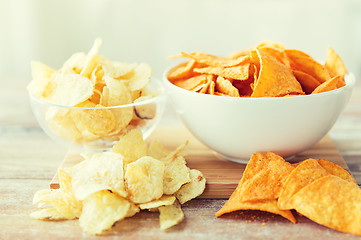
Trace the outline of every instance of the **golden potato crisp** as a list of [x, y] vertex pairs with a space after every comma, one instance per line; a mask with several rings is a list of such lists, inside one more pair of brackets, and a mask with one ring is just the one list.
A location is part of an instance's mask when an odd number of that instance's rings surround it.
[[346, 181], [334, 175], [329, 175], [320, 178], [298, 191], [290, 200], [290, 203], [296, 211], [310, 219], [322, 225], [344, 232], [352, 233], [361, 236], [361, 191], [358, 185]]
[[68, 219], [70, 220], [79, 217], [82, 211], [82, 202], [76, 199], [73, 193], [72, 184], [71, 185], [72, 180], [71, 176], [67, 172], [60, 168], [58, 172], [60, 188], [55, 190], [41, 190], [37, 192], [34, 196], [33, 201], [34, 204], [40, 204], [38, 205], [48, 204], [53, 207], [50, 208], [39, 210], [31, 214], [32, 218], [43, 220], [63, 220]]
[[[32, 213], [31, 217], [40, 220], [63, 220], [79, 218], [80, 226], [85, 233], [92, 235], [98, 235], [110, 230], [119, 221], [133, 216], [142, 210], [154, 212], [159, 212], [160, 229], [165, 230], [181, 222], [185, 218], [178, 199], [184, 203], [202, 194], [205, 188], [206, 180], [201, 172], [195, 169], [190, 170], [186, 165], [185, 157], [181, 153], [187, 144], [187, 141], [173, 151], [167, 151], [156, 139], [148, 147], [144, 141], [141, 130], [135, 128], [125, 133], [111, 151], [96, 153], [80, 153], [84, 160], [74, 166], [67, 169], [59, 169], [60, 189], [54, 190], [47, 189], [36, 192], [33, 202], [41, 209]], [[150, 96], [145, 92], [142, 96]], [[58, 111], [54, 114], [62, 115]]]
[[149, 156], [145, 156], [127, 165], [127, 168], [125, 174], [125, 180], [130, 200], [135, 203], [144, 203], [160, 198], [163, 194], [163, 187], [164, 163]]
[[159, 215], [160, 228], [161, 230], [165, 230], [181, 222], [184, 218], [184, 214], [179, 203], [176, 200], [173, 205], [171, 205], [163, 206], [159, 207], [160, 217]]
[[126, 190], [124, 181], [123, 164], [123, 157], [121, 154], [110, 152], [103, 153], [96, 153], [88, 155], [84, 155], [86, 159], [69, 169], [68, 170], [72, 177], [72, 181], [73, 191], [77, 199], [84, 200], [92, 194], [98, 191], [105, 190], [110, 190], [116, 193], [120, 196], [125, 197], [128, 195]]
[[190, 177], [191, 181], [190, 182], [183, 185], [175, 194], [176, 197], [179, 201], [182, 204], [201, 195], [204, 191], [206, 186], [206, 180], [203, 175], [200, 171], [195, 169], [191, 169], [190, 172]]
[[[27, 88], [32, 96], [41, 100], [66, 107], [72, 107], [72, 114], [64, 115], [55, 114], [55, 106], [46, 109], [47, 122], [47, 127], [51, 130], [50, 134], [83, 146], [89, 148], [103, 147], [105, 149], [118, 139], [121, 134], [131, 128], [144, 126], [147, 120], [155, 117], [156, 111], [151, 112], [147, 108], [147, 116], [143, 119], [136, 114], [134, 106], [123, 106], [137, 102], [139, 97], [144, 97], [146, 92], [149, 99], [159, 94], [153, 92], [149, 85], [152, 72], [151, 67], [145, 63], [122, 63], [109, 60], [98, 54], [102, 40], [97, 38], [88, 53], [79, 52], [72, 55], [59, 70], [55, 70], [39, 62], [32, 61], [32, 79]], [[81, 109], [76, 107], [85, 107], [90, 109]]]
[[113, 146], [112, 150], [113, 152], [121, 154], [123, 157], [124, 164], [125, 166], [130, 163], [135, 161], [142, 157], [146, 156], [147, 154], [147, 146], [143, 139], [143, 137], [142, 133], [140, 129], [134, 129], [123, 135], [122, 135], [117, 143]]
[[130, 206], [130, 202], [114, 193], [105, 190], [94, 193], [91, 196], [84, 200], [83, 205], [83, 210], [81, 215], [79, 219], [80, 226], [83, 231], [91, 235], [95, 235], [100, 234], [109, 229], [118, 221], [125, 218], [127, 216]]

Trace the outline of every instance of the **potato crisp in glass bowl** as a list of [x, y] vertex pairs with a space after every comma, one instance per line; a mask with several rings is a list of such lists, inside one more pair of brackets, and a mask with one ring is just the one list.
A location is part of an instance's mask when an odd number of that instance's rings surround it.
[[101, 44], [101, 40], [97, 39], [88, 54], [82, 52], [73, 54], [64, 64], [61, 69], [56, 71], [40, 62], [32, 62], [32, 80], [28, 86], [32, 109], [40, 125], [49, 136], [54, 139], [82, 151], [103, 151], [111, 148], [121, 135], [133, 128], [140, 128], [146, 138], [151, 132], [159, 121], [164, 109], [164, 90], [159, 82], [151, 77], [151, 67], [145, 63], [138, 64], [134, 63], [130, 64], [111, 61], [97, 54]]

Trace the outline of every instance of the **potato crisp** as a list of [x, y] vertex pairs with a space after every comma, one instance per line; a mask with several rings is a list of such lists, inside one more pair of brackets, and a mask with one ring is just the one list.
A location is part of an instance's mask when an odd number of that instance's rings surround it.
[[344, 232], [361, 235], [361, 190], [356, 183], [355, 179], [345, 170], [339, 166], [324, 159], [308, 159], [292, 165], [284, 161], [283, 158], [271, 152], [263, 154], [259, 153], [253, 154], [237, 187], [228, 200], [224, 205], [215, 215], [219, 217], [224, 214], [239, 210], [256, 210], [265, 211], [280, 215], [288, 219], [294, 224], [297, 221], [290, 210], [295, 210], [300, 214], [322, 225]]
[[59, 169], [58, 174], [60, 182], [60, 189], [52, 190], [41, 190], [35, 193], [33, 203], [38, 204], [41, 209], [32, 213], [30, 217], [41, 220], [69, 220], [79, 218], [79, 224], [83, 231], [91, 235], [99, 235], [110, 229], [119, 221], [133, 216], [141, 210], [158, 211], [159, 215], [160, 230], [165, 230], [179, 223], [185, 218], [181, 205], [201, 195], [206, 188], [206, 180], [200, 171], [188, 167], [182, 152], [187, 143], [183, 144], [173, 151], [169, 152], [157, 141], [152, 142], [149, 147], [145, 143], [140, 129], [134, 129], [123, 135], [117, 144], [113, 147], [112, 151], [88, 154], [83, 153], [84, 160], [71, 168]]
[[191, 59], [187, 62], [181, 63], [168, 71], [167, 77], [170, 82], [179, 87], [195, 92], [214, 95], [236, 97], [278, 97], [314, 94], [332, 90], [345, 86], [344, 76], [347, 72], [343, 61], [331, 47], [328, 48], [326, 57], [325, 64], [321, 64], [315, 60], [309, 55], [301, 51], [294, 49], [289, 49], [281, 43], [263, 42], [255, 47], [246, 50], [242, 50], [229, 56], [221, 57], [199, 52], [188, 53], [182, 52], [177, 56], [173, 56], [170, 58], [177, 58], [182, 57]]
[[122, 132], [141, 125], [146, 121], [155, 117], [156, 110], [154, 104], [149, 104], [136, 107], [126, 105], [153, 98], [157, 93], [150, 92], [148, 83], [152, 74], [151, 67], [145, 63], [125, 63], [112, 61], [98, 54], [102, 41], [97, 38], [88, 53], [79, 52], [72, 55], [59, 70], [55, 70], [42, 63], [34, 61], [31, 63], [32, 69], [32, 79], [27, 88], [30, 94], [37, 99], [51, 103], [44, 114], [46, 123], [54, 135], [70, 141], [91, 146], [93, 142], [116, 141]]

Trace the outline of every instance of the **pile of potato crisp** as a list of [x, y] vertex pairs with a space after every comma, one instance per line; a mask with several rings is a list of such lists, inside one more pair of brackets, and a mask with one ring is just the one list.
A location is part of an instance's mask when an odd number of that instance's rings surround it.
[[361, 190], [352, 176], [345, 170], [339, 166], [324, 159], [308, 159], [296, 164], [291, 164], [285, 161], [282, 157], [271, 152], [263, 154], [259, 153], [253, 154], [237, 187], [223, 207], [216, 214], [218, 217], [224, 214], [239, 210], [259, 210], [281, 215], [289, 220], [293, 223], [297, 222], [291, 211], [293, 209], [302, 215], [320, 224], [341, 231], [361, 235]]
[[181, 208], [182, 204], [202, 194], [205, 188], [206, 180], [201, 172], [195, 169], [188, 169], [185, 159], [181, 152], [187, 143], [180, 146], [174, 151], [168, 152], [158, 141], [154, 141], [148, 146], [144, 141], [140, 129], [133, 129], [121, 137], [118, 143], [113, 147], [112, 151], [90, 154], [83, 154], [84, 160], [71, 168], [58, 170], [60, 189], [54, 190], [39, 190], [34, 196], [33, 202], [43, 208], [32, 213], [31, 217], [41, 220], [69, 220], [79, 218], [80, 225], [83, 231], [92, 235], [101, 234], [110, 229], [115, 223], [132, 216], [142, 210], [159, 211], [160, 229], [165, 230], [181, 222], [185, 218]]
[[240, 97], [281, 97], [320, 93], [336, 89], [345, 86], [344, 76], [347, 72], [343, 61], [331, 47], [328, 48], [325, 64], [322, 64], [316, 61], [309, 55], [301, 51], [293, 49], [289, 49], [280, 43], [264, 42], [253, 48], [241, 51], [226, 57], [220, 57], [209, 54], [199, 52], [187, 53], [183, 52], [179, 55], [170, 57], [173, 58], [185, 57], [190, 59], [190, 61], [179, 64], [168, 71], [167, 76], [168, 80], [177, 86], [188, 90], [200, 93], [223, 96]]
[[92, 48], [87, 54], [82, 52], [73, 54], [63, 65], [60, 69], [56, 71], [40, 62], [32, 62], [32, 80], [28, 86], [29, 93], [36, 98], [56, 105], [48, 107], [45, 118], [48, 126], [54, 134], [64, 139], [80, 143], [102, 140], [116, 141], [121, 133], [129, 128], [144, 124], [145, 120], [154, 118], [156, 110], [154, 104], [144, 105], [138, 107], [115, 107], [143, 101], [151, 98], [158, 93], [153, 93], [147, 88], [151, 75], [151, 68], [147, 63], [131, 64], [111, 61], [97, 54], [101, 45], [101, 39], [96, 39]]

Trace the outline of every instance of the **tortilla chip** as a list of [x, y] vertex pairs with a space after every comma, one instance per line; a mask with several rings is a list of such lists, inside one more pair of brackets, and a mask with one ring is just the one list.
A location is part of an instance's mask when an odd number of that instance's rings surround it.
[[233, 86], [231, 82], [229, 80], [222, 78], [224, 77], [218, 76], [215, 87], [217, 91], [226, 95], [233, 97], [239, 97], [240, 95], [237, 88]]
[[311, 94], [313, 94], [325, 92], [337, 89], [337, 85], [340, 80], [341, 82], [341, 78], [340, 76], [336, 76], [324, 82], [317, 87]]
[[176, 66], [169, 70], [167, 77], [168, 79], [172, 81], [178, 79], [188, 78], [192, 76], [194, 74], [193, 72], [193, 68], [195, 64], [195, 60], [191, 59], [193, 60], [187, 61], [189, 62], [182, 63]]
[[173, 84], [179, 87], [189, 90], [194, 90], [194, 89], [202, 84], [206, 83], [207, 79], [207, 74], [204, 74], [196, 76], [186, 79], [182, 79], [173, 81]]
[[285, 49], [284, 51], [289, 61], [292, 70], [296, 70], [307, 73], [315, 78], [321, 83], [327, 81], [330, 77], [328, 70], [321, 64], [313, 59], [312, 57], [305, 53], [301, 51], [293, 49]]
[[347, 70], [342, 60], [338, 54], [336, 53], [332, 47], [328, 47], [327, 52], [325, 63], [325, 68], [332, 74], [329, 74], [333, 77], [337, 75], [341, 76], [342, 79], [344, 76], [347, 72]]
[[254, 91], [250, 97], [275, 97], [288, 94], [289, 93], [297, 93], [304, 94], [301, 86], [294, 76], [292, 72], [288, 67], [281, 63], [275, 58], [270, 55], [261, 49], [256, 49], [256, 51], [260, 60], [260, 70], [259, 74], [258, 79], [255, 83]]
[[243, 185], [239, 184], [235, 191], [232, 194], [229, 199], [224, 205], [215, 215], [218, 217], [222, 216], [223, 214], [233, 212], [239, 210], [256, 210], [265, 211], [280, 215], [291, 221], [292, 223], [296, 223], [296, 221], [291, 211], [287, 210], [280, 210], [277, 206], [277, 200], [273, 199], [274, 200], [254, 201], [242, 201], [241, 196], [240, 190], [242, 186]]
[[329, 173], [319, 164], [317, 159], [309, 159], [300, 163], [289, 175], [286, 180], [283, 188], [281, 191], [278, 201], [278, 207], [283, 210], [292, 209], [292, 207], [289, 202], [292, 196], [298, 192], [301, 189], [312, 182], [321, 177], [329, 175]]
[[234, 66], [239, 65], [248, 61], [250, 57], [246, 56], [242, 56], [235, 59], [233, 59], [222, 57], [215, 56], [210, 54], [202, 53], [198, 52], [190, 53], [181, 52], [182, 57], [187, 57], [193, 59], [197, 62], [203, 64], [216, 67], [230, 67]]
[[317, 159], [318, 163], [329, 173], [333, 175], [337, 176], [349, 182], [357, 184], [356, 180], [354, 179], [350, 173], [338, 165], [328, 161], [324, 159]]
[[262, 200], [277, 199], [279, 196], [286, 180], [288, 176], [294, 168], [291, 164], [287, 162], [280, 156], [272, 152], [268, 152], [264, 154], [260, 153], [256, 153], [252, 155], [247, 165], [240, 183], [242, 186], [239, 192], [241, 196], [240, 199], [243, 201], [249, 201]]
[[226, 67], [228, 68], [222, 67], [215, 67], [209, 66], [211, 67], [198, 68], [194, 68], [194, 72], [200, 73], [204, 73], [216, 75], [226, 78], [240, 80], [244, 80], [248, 79], [249, 75], [249, 73], [250, 63], [246, 63], [241, 65], [232, 67]]
[[360, 204], [361, 200], [361, 190], [356, 184], [348, 182], [336, 176], [330, 175], [321, 178], [306, 186], [299, 191], [290, 199], [290, 203], [295, 210], [310, 219], [322, 225], [344, 232], [352, 233], [361, 236], [361, 208]]
[[293, 73], [296, 78], [301, 85], [303, 91], [307, 94], [311, 94], [320, 84], [320, 82], [316, 79], [310, 75], [306, 73], [300, 71], [294, 70]]

